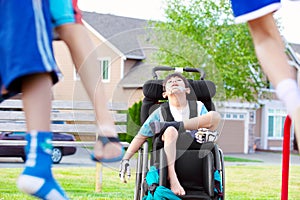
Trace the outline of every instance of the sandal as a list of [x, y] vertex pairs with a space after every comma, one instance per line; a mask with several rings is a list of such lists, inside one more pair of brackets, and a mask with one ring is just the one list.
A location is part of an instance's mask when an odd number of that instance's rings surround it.
[[[125, 150], [124, 149], [122, 145], [120, 144], [122, 147], [121, 154], [119, 156], [111, 158], [105, 158], [97, 159], [94, 154], [94, 153], [91, 154], [91, 158], [93, 161], [100, 162], [108, 163], [121, 161], [124, 155]], [[119, 138], [114, 137], [110, 137], [98, 136], [97, 139], [99, 141], [102, 143], [103, 147], [104, 148], [106, 144], [110, 143], [110, 142], [114, 143], [118, 143], [120, 142]]]

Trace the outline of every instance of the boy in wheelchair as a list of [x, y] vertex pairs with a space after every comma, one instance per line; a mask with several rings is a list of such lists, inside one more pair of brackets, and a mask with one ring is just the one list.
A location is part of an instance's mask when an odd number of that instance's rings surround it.
[[126, 172], [128, 177], [130, 176], [129, 165], [129, 160], [139, 149], [147, 139], [148, 137], [152, 137], [156, 134], [160, 134], [159, 136], [164, 145], [163, 146], [166, 155], [168, 168], [168, 179], [170, 183], [170, 189], [177, 195], [185, 195], [185, 191], [178, 179], [175, 171], [176, 147], [177, 140], [183, 131], [189, 133], [194, 137], [194, 134], [198, 132], [197, 129], [204, 128], [214, 131], [217, 129], [221, 118], [219, 113], [215, 111], [208, 111], [202, 102], [198, 101], [196, 103], [197, 113], [197, 117], [189, 118], [191, 110], [190, 105], [187, 99], [187, 94], [189, 94], [191, 90], [187, 79], [179, 73], [174, 73], [167, 76], [163, 82], [163, 87], [164, 89], [163, 96], [168, 98], [168, 102], [171, 113], [175, 121], [168, 122], [164, 122], [161, 111], [161, 107], [157, 108], [148, 118], [144, 123], [138, 133], [132, 141], [125, 154], [121, 162], [120, 169], [120, 177], [122, 181], [126, 182], [124, 177]]

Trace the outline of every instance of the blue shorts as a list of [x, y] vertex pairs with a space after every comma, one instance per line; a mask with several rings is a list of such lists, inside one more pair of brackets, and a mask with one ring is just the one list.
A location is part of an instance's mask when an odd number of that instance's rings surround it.
[[43, 0], [39, 1], [33, 0], [0, 0], [0, 62], [0, 84], [1, 88], [5, 88], [9, 92], [20, 92], [21, 88], [22, 78], [29, 75], [44, 73], [50, 73], [54, 84], [58, 81], [57, 70], [58, 69], [54, 58], [52, 46], [52, 28], [48, 0]]
[[271, 13], [277, 10], [281, 7], [281, 1], [279, 0], [231, 0], [231, 2], [232, 8], [236, 23], [240, 23], [249, 21], [263, 16], [269, 13]]
[[81, 13], [77, 6], [77, 0], [50, 0], [50, 9], [52, 20], [54, 27], [57, 27], [61, 25], [72, 23], [81, 23]]

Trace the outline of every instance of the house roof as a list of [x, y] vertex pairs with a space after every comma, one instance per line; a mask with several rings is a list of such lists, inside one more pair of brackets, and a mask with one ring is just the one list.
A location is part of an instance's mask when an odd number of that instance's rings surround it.
[[119, 85], [122, 85], [123, 87], [128, 89], [133, 88], [142, 88], [142, 87], [146, 81], [152, 79], [152, 69], [156, 66], [154, 65], [149, 63], [141, 62], [140, 62], [130, 69], [130, 70], [119, 83]]
[[139, 39], [144, 38], [145, 34], [145, 29], [148, 24], [147, 20], [119, 16], [108, 14], [103, 14], [92, 12], [88, 12], [82, 11], [83, 20], [87, 23], [102, 36], [112, 44], [120, 51], [129, 59], [133, 59], [142, 60], [146, 58], [145, 54], [140, 46], [140, 42]]
[[295, 52], [300, 53], [300, 44], [291, 43], [290, 45], [291, 45]]

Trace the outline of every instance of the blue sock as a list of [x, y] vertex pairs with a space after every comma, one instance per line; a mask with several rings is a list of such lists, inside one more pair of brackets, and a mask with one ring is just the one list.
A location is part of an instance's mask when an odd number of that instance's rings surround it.
[[26, 135], [27, 145], [25, 146], [25, 150], [27, 158], [25, 164], [25, 168], [23, 172], [20, 176], [17, 183], [19, 189], [24, 192], [34, 196], [42, 199], [57, 200], [66, 200], [68, 199], [63, 190], [55, 180], [52, 174], [51, 166], [52, 164], [52, 160], [51, 158], [53, 146], [52, 145], [52, 132], [40, 132], [32, 131]]

